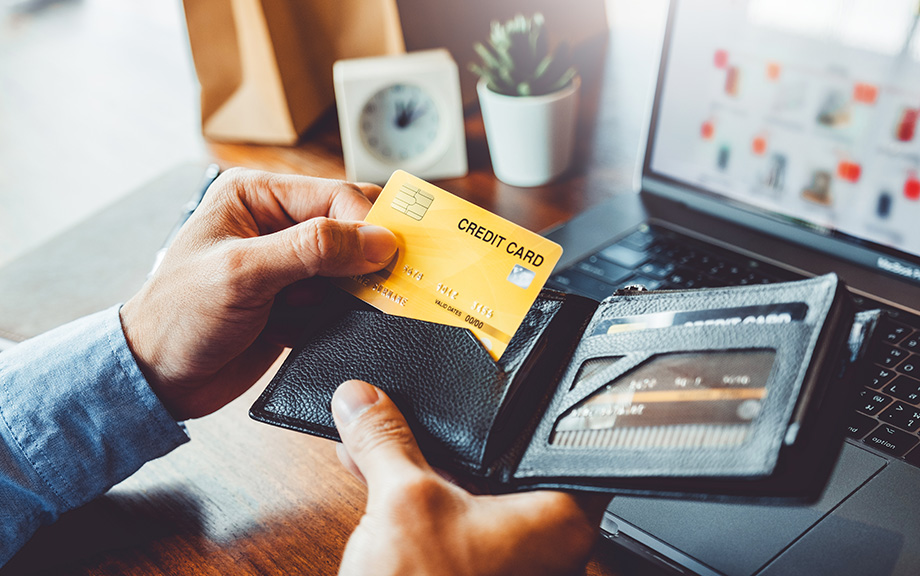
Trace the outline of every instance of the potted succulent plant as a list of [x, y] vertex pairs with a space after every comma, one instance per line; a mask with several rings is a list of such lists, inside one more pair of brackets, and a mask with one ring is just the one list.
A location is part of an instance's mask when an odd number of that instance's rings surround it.
[[477, 87], [493, 168], [497, 177], [504, 182], [518, 186], [537, 186], [550, 181], [566, 170], [571, 163], [577, 119], [577, 108], [580, 79], [570, 62], [568, 45], [563, 43], [551, 51], [542, 14], [537, 13], [530, 19], [520, 14], [505, 23], [493, 22], [488, 43], [476, 43], [474, 47], [482, 62], [470, 64], [470, 69], [480, 77]]

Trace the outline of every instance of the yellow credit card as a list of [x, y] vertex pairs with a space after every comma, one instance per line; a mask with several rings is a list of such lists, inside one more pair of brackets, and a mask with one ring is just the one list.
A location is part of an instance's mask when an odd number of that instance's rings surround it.
[[386, 313], [427, 321], [467, 328], [479, 339], [495, 360], [499, 359], [563, 253], [559, 245], [403, 171], [395, 171], [366, 218], [367, 222], [386, 227], [398, 237], [399, 247], [396, 257], [386, 268], [376, 273], [332, 280], [337, 285]]

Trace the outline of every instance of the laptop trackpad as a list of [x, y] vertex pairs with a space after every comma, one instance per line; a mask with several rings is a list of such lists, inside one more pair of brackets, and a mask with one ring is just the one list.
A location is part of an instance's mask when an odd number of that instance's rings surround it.
[[612, 500], [608, 511], [714, 569], [730, 575], [752, 575], [886, 464], [884, 459], [849, 444], [845, 444], [840, 461], [822, 498], [813, 506], [758, 506], [625, 497], [617, 497]]
[[[920, 563], [920, 550], [916, 546], [920, 536], [920, 470], [903, 463], [893, 463], [845, 502], [814, 529], [810, 531], [775, 562], [769, 566], [767, 573], [781, 575], [806, 574], [863, 574], [916, 576]], [[834, 551], [833, 553], [815, 554], [816, 550]]]

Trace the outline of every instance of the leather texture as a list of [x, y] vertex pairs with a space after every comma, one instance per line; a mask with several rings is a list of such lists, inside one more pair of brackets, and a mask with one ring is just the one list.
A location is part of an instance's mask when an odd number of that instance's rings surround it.
[[[545, 290], [528, 313], [499, 362], [495, 362], [467, 329], [387, 315], [343, 297], [293, 352], [249, 412], [257, 420], [333, 439], [338, 439], [330, 409], [332, 394], [339, 384], [348, 379], [361, 379], [375, 384], [389, 395], [407, 418], [423, 451], [429, 459], [449, 469], [461, 469], [475, 474], [482, 472], [487, 445], [500, 412], [507, 414], [514, 410], [523, 385], [530, 389], [528, 376], [535, 363], [526, 361], [568, 299], [582, 303], [579, 324], [583, 324], [596, 302]], [[552, 357], [552, 350], [543, 350], [544, 358]], [[563, 359], [558, 357], [551, 363], [558, 365]]]

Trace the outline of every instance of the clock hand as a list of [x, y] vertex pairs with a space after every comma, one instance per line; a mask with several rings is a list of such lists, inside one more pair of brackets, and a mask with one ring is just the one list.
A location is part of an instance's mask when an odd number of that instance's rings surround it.
[[411, 124], [416, 119], [424, 113], [424, 107], [418, 108], [415, 99], [404, 102], [398, 101], [396, 104], [397, 114], [395, 123], [398, 128], [405, 128]]
[[424, 115], [427, 112], [428, 104], [427, 102], [420, 106], [414, 107], [412, 122], [417, 119]]

